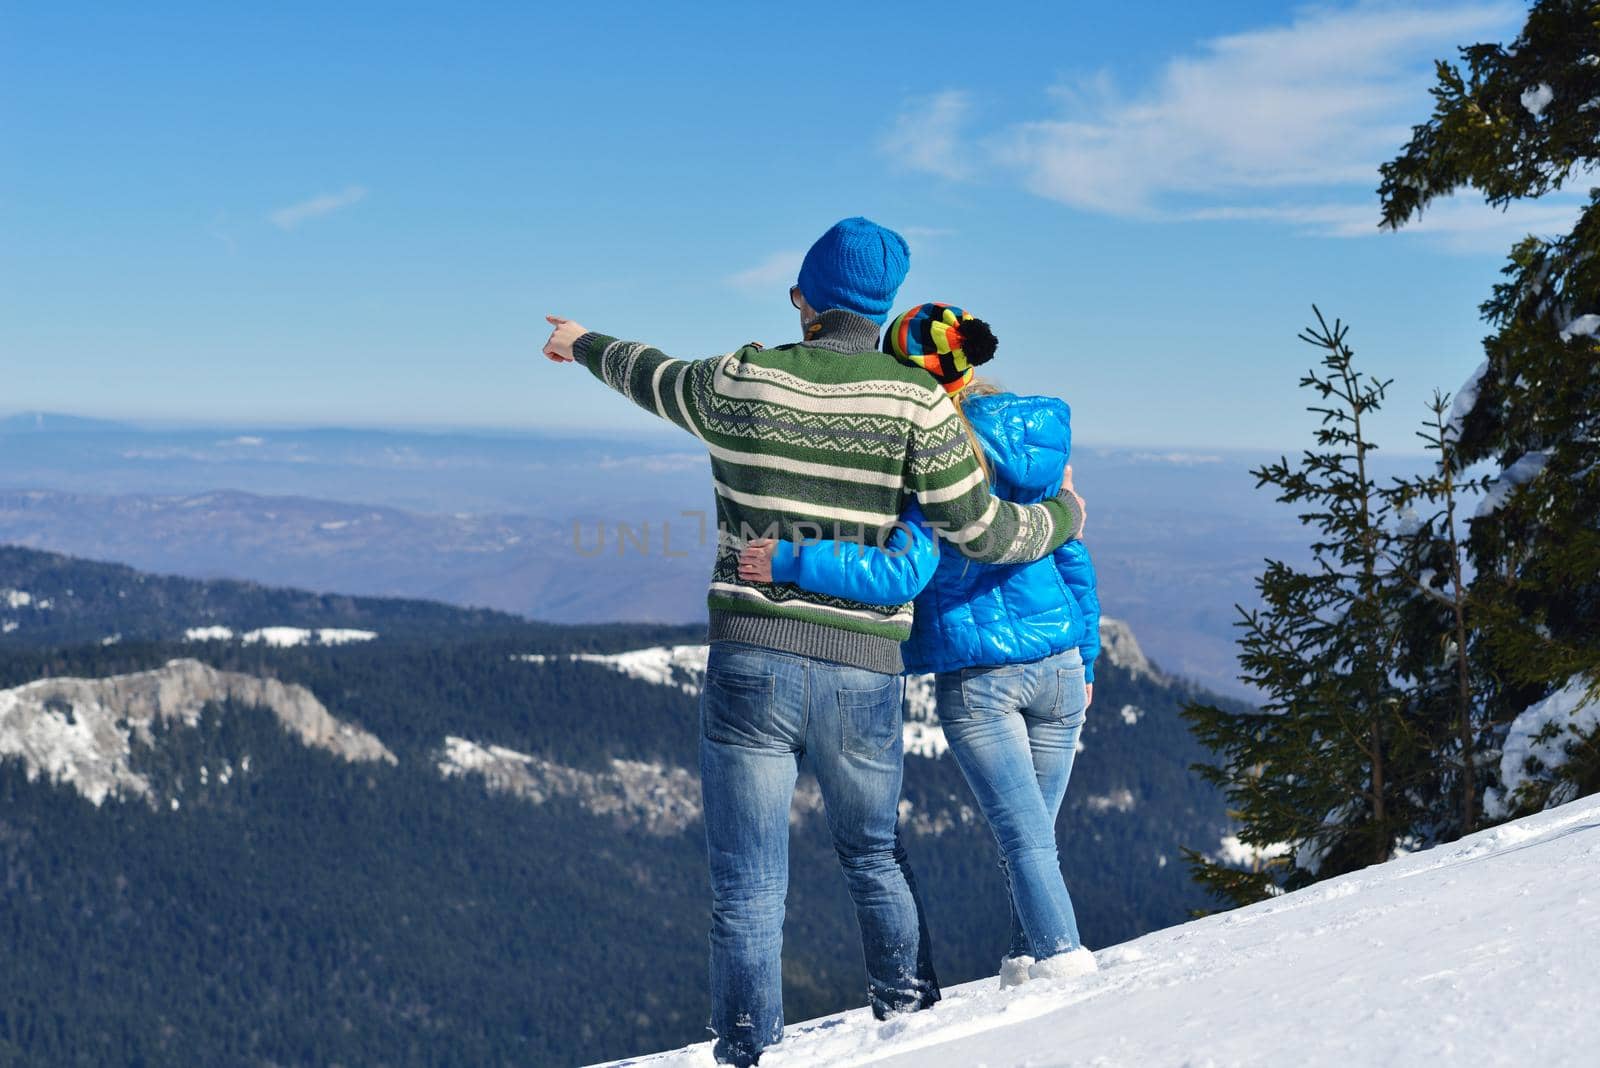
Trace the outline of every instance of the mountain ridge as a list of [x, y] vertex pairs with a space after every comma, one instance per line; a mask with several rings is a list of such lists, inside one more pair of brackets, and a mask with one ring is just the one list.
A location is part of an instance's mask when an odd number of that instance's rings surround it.
[[[306, 692], [336, 721], [369, 735], [395, 758], [352, 762], [289, 731], [274, 710], [228, 686], [173, 697], [185, 715], [151, 718], [148, 740], [126, 725], [127, 768], [150, 784], [150, 805], [131, 795], [96, 806], [75, 783], [31, 772], [25, 756], [0, 754], [0, 914], [16, 918], [0, 932], [0, 1061], [19, 1064], [188, 1063], [572, 1064], [585, 1057], [680, 1045], [704, 1033], [706, 868], [698, 813], [696, 664], [704, 664], [703, 626], [561, 626], [427, 603], [327, 596], [235, 583], [196, 583], [22, 550], [0, 550], [0, 617], [23, 625], [0, 639], [0, 693], [37, 684], [105, 689], [104, 679], [171, 676], [173, 660]], [[1187, 770], [1201, 754], [1177, 712], [1193, 685], [1167, 678], [1120, 640], [1109, 642], [1060, 830], [1080, 925], [1091, 938], [1122, 939], [1178, 919], [1205, 899], [1184, 873], [1180, 848], [1215, 849], [1229, 831], [1223, 799]], [[903, 824], [935, 932], [940, 975], [951, 984], [992, 969], [1006, 937], [1004, 890], [993, 843], [915, 679], [908, 682]], [[860, 950], [815, 783], [802, 771], [792, 812], [786, 1003], [800, 1019], [858, 1003]], [[29, 704], [55, 731], [84, 728], [76, 700]], [[320, 628], [370, 632], [370, 640], [331, 643], [306, 640]], [[259, 628], [285, 641], [243, 640]]]

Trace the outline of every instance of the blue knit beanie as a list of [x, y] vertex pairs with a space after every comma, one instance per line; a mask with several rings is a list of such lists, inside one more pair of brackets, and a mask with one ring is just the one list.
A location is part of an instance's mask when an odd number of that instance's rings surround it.
[[847, 310], [881, 324], [885, 322], [909, 267], [909, 248], [901, 235], [860, 216], [839, 221], [817, 240], [805, 256], [796, 282], [810, 307], [818, 312], [837, 308]]

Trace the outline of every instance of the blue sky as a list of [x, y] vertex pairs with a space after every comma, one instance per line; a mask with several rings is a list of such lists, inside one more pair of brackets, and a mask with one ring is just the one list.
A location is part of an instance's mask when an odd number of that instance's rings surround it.
[[1466, 198], [1438, 207], [1415, 232], [1376, 233], [1376, 168], [1428, 114], [1431, 62], [1464, 43], [1513, 38], [1525, 9], [1519, 4], [1158, 4], [564, 4], [7, 5], [0, 55], [0, 412], [35, 409], [158, 421], [531, 428], [650, 426], [581, 370], [540, 359], [547, 310], [687, 356], [794, 339], [798, 329], [785, 292], [806, 245], [838, 217], [863, 213], [906, 233], [914, 253], [902, 301], [956, 301], [991, 321], [1002, 343], [994, 375], [1005, 387], [1058, 394], [1073, 403], [1079, 440], [1108, 444], [1293, 449], [1305, 444], [1304, 398], [1294, 386], [1313, 353], [1295, 339], [1313, 303], [1356, 324], [1352, 338], [1368, 369], [1396, 379], [1382, 437], [1399, 450], [1433, 387], [1455, 388], [1480, 360], [1477, 308], [1520, 232], [1564, 230], [1577, 194], [1498, 214]]

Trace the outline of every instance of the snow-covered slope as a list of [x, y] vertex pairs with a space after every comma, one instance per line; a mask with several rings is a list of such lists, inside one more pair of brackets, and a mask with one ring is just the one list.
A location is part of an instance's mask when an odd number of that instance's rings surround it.
[[[992, 979], [952, 989], [934, 1010], [878, 1024], [862, 1009], [792, 1026], [783, 1042], [761, 1059], [764, 1067], [879, 1064], [910, 1068], [1031, 1066], [1328, 1065], [1592, 1065], [1600, 1045], [1600, 976], [1593, 964], [1600, 951], [1600, 796], [1593, 797], [1254, 906], [1175, 927], [1097, 953], [1100, 974], [1078, 980], [1036, 981], [1003, 994]], [[707, 1045], [614, 1063], [684, 1068], [712, 1065]]]

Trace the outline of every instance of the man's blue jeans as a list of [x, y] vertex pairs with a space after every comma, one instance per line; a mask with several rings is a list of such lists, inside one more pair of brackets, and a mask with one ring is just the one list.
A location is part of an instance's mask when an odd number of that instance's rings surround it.
[[733, 642], [712, 644], [701, 702], [700, 762], [712, 897], [710, 972], [717, 1060], [750, 1065], [765, 1047], [781, 1040], [783, 1025], [780, 957], [788, 872], [789, 811], [801, 757], [807, 757], [819, 783], [834, 844], [856, 911], [864, 949], [870, 1003], [878, 1016], [928, 1007], [939, 999], [921, 901], [896, 828], [902, 779], [902, 680], [898, 677]]
[[1080, 941], [1072, 903], [1060, 870], [1054, 825], [1065, 794], [1087, 706], [1083, 663], [1077, 649], [1073, 649], [1027, 664], [971, 668], [940, 674], [935, 679], [937, 711], [950, 748], [995, 836], [1010, 889], [1012, 930], [1008, 956], [1031, 956], [1039, 960], [1078, 948]]

